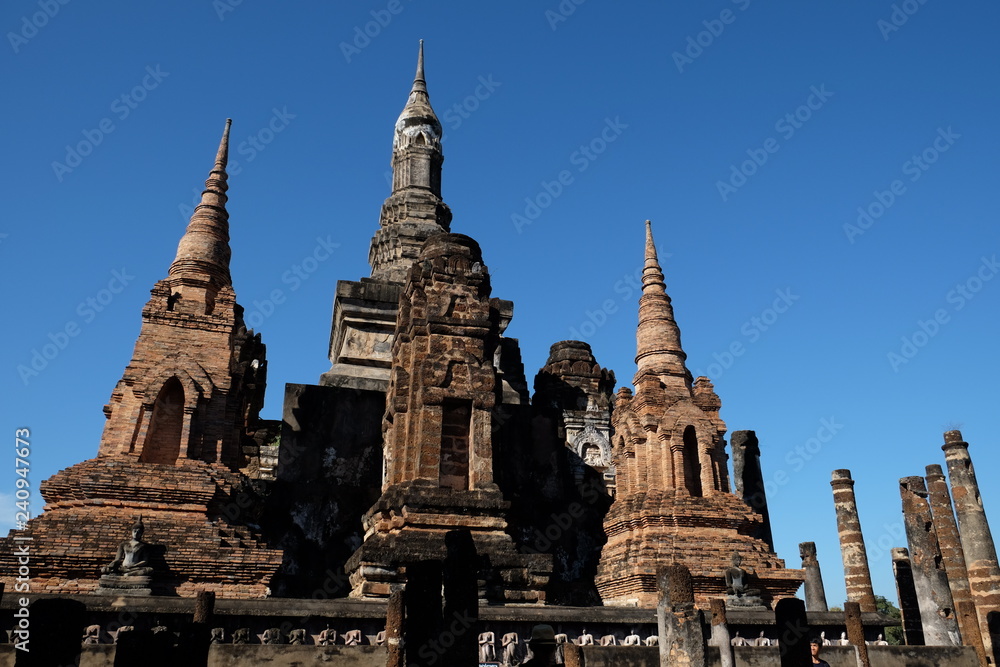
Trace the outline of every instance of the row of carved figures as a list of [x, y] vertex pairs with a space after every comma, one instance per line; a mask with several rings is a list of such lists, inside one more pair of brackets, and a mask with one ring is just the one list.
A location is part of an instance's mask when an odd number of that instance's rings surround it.
[[[303, 629], [293, 629], [286, 636], [279, 628], [272, 628], [256, 635], [248, 628], [238, 629], [227, 635], [224, 628], [214, 628], [211, 632], [211, 644], [252, 644], [255, 636], [260, 644], [271, 645], [277, 644], [306, 645], [311, 637], [313, 645], [322, 646], [342, 645], [351, 646], [364, 644], [380, 646], [385, 644], [386, 634], [384, 630], [372, 635], [363, 635], [360, 630], [351, 630], [341, 634], [329, 627], [318, 634], [310, 635]], [[498, 649], [495, 632], [483, 632], [478, 635], [479, 659], [483, 662], [499, 662], [505, 667], [520, 665], [528, 653], [527, 642], [516, 633], [507, 633], [502, 636]], [[595, 640], [594, 636], [584, 632], [572, 640], [565, 634], [555, 635], [557, 644], [571, 643], [582, 646], [588, 645], [611, 646], [657, 646], [658, 640], [656, 635], [643, 638], [633, 632], [623, 638], [615, 635], [605, 635]], [[767, 638], [763, 630], [757, 638], [743, 638], [738, 631], [730, 642], [734, 646], [778, 646], [778, 640]], [[86, 628], [82, 640], [83, 645], [103, 644], [102, 625], [91, 625]], [[844, 632], [839, 639], [829, 640], [822, 631], [819, 639], [824, 646], [847, 646], [852, 645]], [[133, 626], [124, 626], [106, 633], [113, 643], [117, 643], [120, 634], [134, 630]], [[865, 642], [869, 645], [888, 645], [881, 633], [876, 640]], [[164, 626], [152, 627], [153, 634], [170, 631]], [[12, 630], [7, 630], [8, 642], [13, 642]]]
[[[479, 649], [479, 662], [498, 663], [503, 667], [517, 667], [530, 657], [530, 648], [527, 642], [516, 633], [507, 633], [502, 636], [498, 652], [495, 632], [483, 632], [478, 635]], [[655, 634], [644, 639], [634, 632], [622, 638], [615, 635], [605, 635], [595, 640], [594, 636], [584, 630], [580, 635], [572, 639], [566, 634], [556, 634], [555, 639], [558, 647], [556, 655], [557, 664], [562, 664], [562, 645], [572, 643], [581, 646], [593, 645], [608, 646], [657, 646], [658, 638]]]
[[[259, 634], [252, 633], [249, 628], [240, 628], [228, 634], [224, 628], [213, 628], [211, 632], [211, 644], [232, 644], [239, 645], [257, 643], [268, 645], [282, 644], [297, 645], [306, 645], [311, 636], [312, 643], [318, 646], [344, 645], [348, 646], [361, 645], [366, 638], [369, 645], [384, 645], [386, 640], [386, 634], [383, 630], [374, 635], [362, 635], [361, 630], [351, 630], [339, 635], [336, 630], [327, 629], [316, 635], [308, 635], [305, 629], [294, 629], [285, 634], [278, 628], [270, 628]], [[82, 640], [84, 645], [102, 644], [102, 625], [91, 625], [86, 628]], [[112, 642], [116, 644], [121, 634], [135, 630], [133, 626], [123, 626], [115, 630], [106, 632]], [[152, 633], [169, 632], [168, 628], [163, 625], [152, 628]]]
[[[738, 631], [731, 640], [731, 646], [779, 646], [779, 640], [766, 638], [763, 630], [757, 638], [747, 638], [741, 637]], [[852, 645], [848, 639], [846, 633], [841, 633], [840, 639], [830, 640], [825, 637], [825, 632], [820, 632], [820, 640], [823, 646], [847, 646]], [[889, 645], [884, 639], [882, 634], [879, 634], [877, 640], [866, 642], [866, 645]]]

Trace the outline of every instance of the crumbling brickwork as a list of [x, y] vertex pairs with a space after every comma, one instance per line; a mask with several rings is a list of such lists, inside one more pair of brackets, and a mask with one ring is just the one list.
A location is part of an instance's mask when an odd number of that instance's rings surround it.
[[597, 575], [597, 585], [606, 604], [656, 605], [656, 569], [674, 561], [689, 567], [698, 604], [707, 607], [709, 598], [726, 595], [723, 569], [734, 551], [740, 553], [754, 586], [766, 602], [793, 595], [803, 581], [803, 571], [786, 569], [764, 540], [759, 539], [762, 516], [730, 491], [724, 435], [727, 428], [719, 416], [721, 403], [707, 377], [692, 381], [654, 245], [651, 228], [647, 220], [643, 292], [640, 298], [634, 395], [627, 387], [619, 390], [613, 414], [615, 464], [617, 472], [617, 496], [604, 522], [608, 539]]
[[97, 457], [59, 472], [40, 486], [47, 503], [44, 514], [29, 523], [28, 532], [33, 538], [33, 590], [52, 592], [96, 591], [101, 566], [110, 562], [136, 516], [143, 515], [157, 556], [155, 583], [159, 591], [192, 596], [198, 589], [215, 590], [228, 597], [263, 597], [281, 554], [268, 548], [246, 523], [253, 523], [256, 494], [239, 470], [245, 463], [243, 445], [253, 446], [266, 380], [265, 350], [258, 335], [246, 330], [230, 279], [227, 196], [228, 123], [201, 200], [192, 217], [166, 278], [156, 284], [142, 313], [142, 325], [132, 358], [105, 409], [107, 420]]
[[394, 582], [405, 581], [405, 566], [418, 561], [445, 557], [444, 533], [455, 528], [469, 528], [479, 554], [488, 557], [489, 566], [481, 573], [490, 598], [511, 601], [541, 601], [551, 568], [551, 557], [538, 554], [519, 554], [506, 530], [508, 505], [495, 482], [492, 440], [494, 410], [501, 392], [493, 362], [500, 341], [500, 300], [490, 298], [490, 278], [477, 243], [465, 235], [444, 234], [429, 238], [411, 271], [401, 298], [393, 349], [393, 363], [383, 428], [385, 473], [381, 497], [363, 518], [365, 542], [347, 563], [355, 596], [388, 596]]

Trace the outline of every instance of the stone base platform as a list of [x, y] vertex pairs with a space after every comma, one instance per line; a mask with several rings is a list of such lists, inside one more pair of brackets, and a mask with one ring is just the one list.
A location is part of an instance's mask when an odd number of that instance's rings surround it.
[[479, 560], [478, 574], [480, 597], [495, 603], [544, 603], [547, 584], [552, 571], [552, 556], [544, 554], [521, 554], [506, 531], [506, 521], [503, 517], [509, 506], [497, 489], [461, 491], [414, 485], [397, 485], [388, 488], [362, 520], [367, 530], [364, 543], [344, 565], [352, 585], [352, 597], [388, 597], [392, 590], [406, 584], [406, 564], [429, 560], [443, 560], [447, 554], [445, 536], [450, 530], [467, 529], [471, 535]]

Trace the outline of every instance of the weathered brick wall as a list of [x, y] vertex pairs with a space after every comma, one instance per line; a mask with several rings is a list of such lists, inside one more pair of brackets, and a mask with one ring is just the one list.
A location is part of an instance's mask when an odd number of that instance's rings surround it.
[[276, 482], [272, 484], [264, 521], [266, 534], [284, 553], [283, 565], [271, 585], [275, 596], [328, 597], [345, 596], [351, 591], [342, 565], [361, 543], [363, 534], [361, 516], [378, 498], [381, 487], [382, 461], [381, 426], [385, 408], [385, 396], [383, 392], [327, 386], [288, 384], [286, 388]]
[[[271, 577], [280, 565], [281, 553], [266, 546], [258, 532], [246, 526], [246, 518], [233, 524], [226, 516], [241, 503], [248, 507], [261, 502], [244, 477], [222, 466], [184, 459], [176, 465], [142, 464], [130, 456], [104, 456], [69, 467], [42, 483], [41, 491], [47, 503], [44, 513], [30, 521], [22, 534], [32, 538], [32, 592], [67, 593], [96, 591], [101, 568], [114, 558], [118, 545], [128, 537], [131, 525], [141, 513], [146, 527], [145, 541], [153, 546], [154, 582], [155, 592], [192, 596], [199, 590], [215, 590], [222, 597], [263, 598]], [[12, 591], [16, 566], [12, 536], [0, 540], [0, 578]]]

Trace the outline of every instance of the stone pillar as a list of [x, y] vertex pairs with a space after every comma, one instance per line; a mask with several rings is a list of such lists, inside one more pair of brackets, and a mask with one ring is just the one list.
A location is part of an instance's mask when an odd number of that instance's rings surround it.
[[582, 647], [579, 646], [570, 642], [563, 645], [564, 657], [564, 667], [583, 667], [584, 665], [582, 651]]
[[[79, 601], [62, 598], [37, 599], [29, 605], [28, 651], [17, 651], [16, 664], [33, 666], [54, 665], [78, 665], [81, 653], [81, 639], [86, 624], [87, 612], [85, 604]], [[151, 664], [148, 659], [133, 664]], [[15, 634], [15, 641], [24, 640]], [[16, 661], [12, 657], [11, 664]]]
[[700, 613], [694, 606], [693, 584], [690, 572], [686, 566], [678, 564], [670, 564], [660, 569], [657, 578], [660, 598], [657, 608], [659, 635], [660, 664], [664, 666], [679, 667], [705, 667], [704, 637], [701, 624]]
[[959, 630], [953, 600], [941, 559], [936, 533], [931, 519], [924, 479], [918, 475], [900, 479], [900, 492], [914, 582], [918, 599], [925, 643], [932, 646], [947, 646], [960, 645]]
[[442, 631], [450, 632], [454, 641], [448, 646], [441, 642], [445, 651], [441, 664], [450, 665], [478, 665], [478, 636], [476, 632], [478, 621], [478, 593], [477, 589], [478, 557], [470, 531], [466, 528], [447, 532], [445, 538], [447, 553], [444, 563], [443, 576], [444, 605]]
[[912, 568], [909, 558], [908, 549], [898, 547], [891, 550], [891, 554], [901, 615], [901, 622], [905, 644], [911, 646], [924, 644], [923, 630], [920, 618], [919, 604], [913, 578]]
[[778, 634], [780, 663], [782, 667], [798, 667], [809, 664], [811, 660], [809, 629], [806, 614], [806, 606], [802, 600], [795, 598], [782, 598], [775, 607], [776, 630]]
[[774, 545], [766, 498], [764, 481], [760, 461], [759, 443], [754, 431], [750, 430], [733, 431], [731, 438], [736, 494], [751, 506], [762, 517], [762, 527], [756, 536], [766, 542], [773, 553]]
[[440, 644], [442, 616], [442, 561], [427, 560], [407, 564], [407, 580], [404, 598], [405, 602], [405, 612], [404, 638], [406, 657], [406, 664], [412, 667], [430, 667], [441, 662], [442, 653]]
[[404, 595], [402, 590], [396, 589], [389, 595], [386, 614], [386, 643], [388, 651], [387, 667], [406, 667], [405, 656], [405, 647], [403, 643], [404, 629]]
[[987, 614], [987, 629], [989, 633], [990, 641], [992, 648], [992, 660], [994, 665], [1000, 664], [1000, 611], [992, 611]]
[[721, 657], [720, 667], [735, 667], [735, 660], [728, 627], [725, 600], [713, 597], [710, 601], [711, 617], [711, 637], [710, 644], [719, 648]]
[[817, 557], [816, 546], [814, 542], [799, 543], [800, 554], [802, 561], [802, 566], [805, 572], [804, 589], [806, 608], [808, 612], [828, 612], [828, 607], [821, 572]]
[[1000, 573], [995, 546], [984, 510], [974, 469], [968, 450], [968, 443], [964, 442], [960, 431], [952, 430], [944, 434], [945, 444], [941, 447], [944, 451], [966, 564], [972, 598], [977, 610], [983, 642], [988, 656], [993, 650], [992, 641], [987, 624], [987, 613], [1000, 609]]
[[970, 639], [966, 639], [964, 633], [962, 644], [975, 648], [981, 666], [985, 667], [991, 663], [988, 659], [978, 622], [978, 618], [974, 603], [970, 600], [964, 600], [956, 604], [956, 614], [960, 631], [965, 632], [964, 628], [968, 627], [972, 628], [969, 634]]
[[197, 594], [193, 622], [198, 623], [207, 624], [211, 622], [213, 615], [216, 594], [212, 591], [199, 591]]
[[848, 600], [859, 603], [863, 612], [875, 612], [876, 608], [866, 550], [859, 519], [854, 491], [854, 482], [848, 469], [833, 470], [831, 484], [833, 492], [845, 577], [846, 590]]
[[861, 615], [861, 609], [859, 603], [851, 601], [847, 601], [844, 606], [845, 618], [848, 640], [854, 645], [856, 650], [858, 667], [870, 667], [870, 663], [865, 640], [864, 632]]
[[195, 607], [191, 624], [182, 630], [178, 639], [177, 654], [177, 663], [196, 667], [207, 665], [211, 641], [211, 623], [213, 619], [215, 598], [215, 592], [209, 591], [198, 591], [195, 603]]
[[926, 480], [934, 527], [938, 540], [943, 564], [947, 577], [958, 618], [959, 627], [964, 644], [977, 647], [978, 653], [983, 651], [982, 635], [975, 612], [971, 618], [962, 611], [967, 603], [974, 606], [969, 585], [967, 568], [946, 479], [940, 465], [927, 465], [926, 470]]

